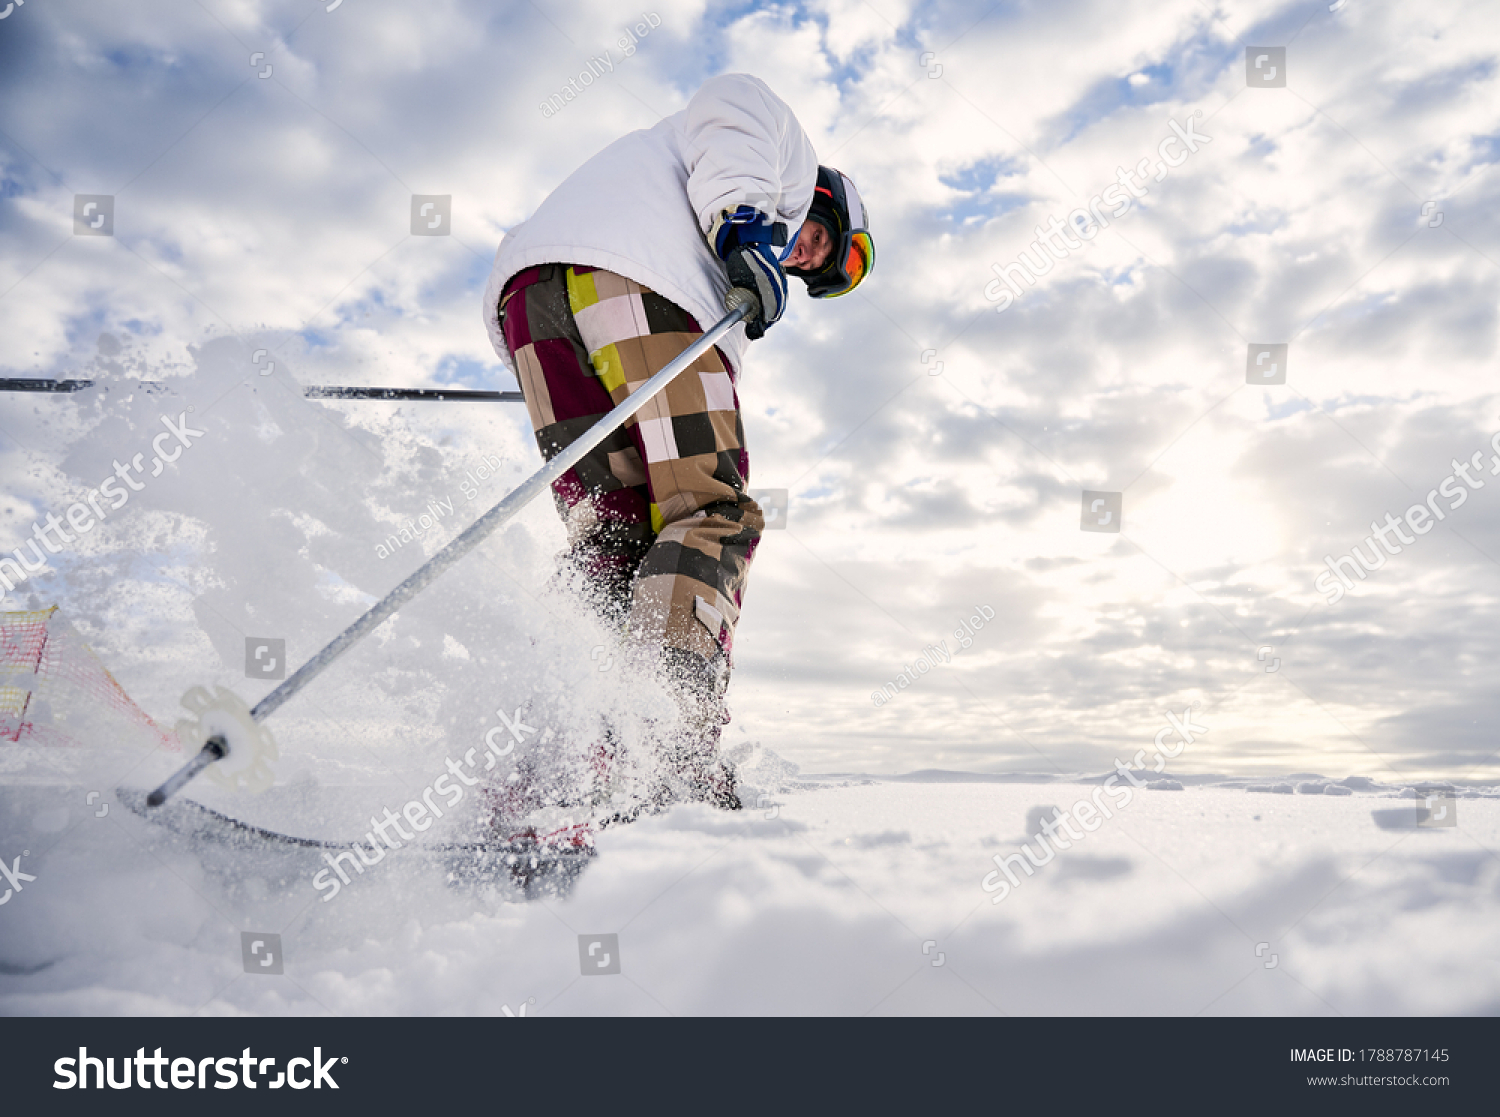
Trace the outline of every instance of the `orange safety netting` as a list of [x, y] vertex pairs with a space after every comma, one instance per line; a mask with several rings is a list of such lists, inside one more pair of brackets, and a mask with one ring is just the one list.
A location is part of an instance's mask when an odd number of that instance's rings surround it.
[[101, 739], [119, 735], [179, 749], [178, 742], [140, 709], [113, 677], [69, 623], [56, 616], [57, 606], [45, 610], [0, 613], [0, 743], [63, 745], [128, 743]]

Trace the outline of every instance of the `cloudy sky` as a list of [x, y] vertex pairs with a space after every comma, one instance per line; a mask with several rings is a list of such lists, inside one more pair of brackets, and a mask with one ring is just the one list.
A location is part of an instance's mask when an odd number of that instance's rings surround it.
[[[1190, 704], [1204, 732], [1172, 764], [1179, 771], [1495, 779], [1500, 538], [1496, 302], [1500, 289], [1500, 17], [1480, 2], [905, 4], [890, 0], [783, 5], [210, 0], [113, 5], [27, 0], [0, 19], [0, 376], [96, 379], [78, 395], [0, 397], [0, 548], [8, 552], [191, 405], [205, 438], [123, 509], [5, 599], [7, 609], [60, 603], [143, 707], [167, 723], [183, 688], [214, 679], [254, 699], [272, 685], [244, 678], [243, 636], [283, 636], [293, 662], [308, 656], [422, 560], [415, 547], [379, 558], [376, 541], [433, 502], [454, 504], [421, 545], [429, 555], [539, 462], [519, 405], [304, 403], [303, 384], [515, 386], [488, 347], [478, 305], [495, 247], [577, 164], [621, 134], [675, 113], [708, 75], [756, 73], [792, 106], [821, 158], [855, 177], [871, 208], [878, 270], [853, 297], [817, 305], [795, 292], [787, 318], [751, 349], [741, 384], [754, 487], [789, 490], [788, 528], [768, 534], [751, 574], [731, 695], [737, 727], [811, 770], [1097, 771], [1144, 748]], [[531, 615], [561, 532], [542, 506], [461, 566], [358, 677], [330, 674], [320, 703], [344, 690], [388, 722], [424, 716], [414, 663], [455, 691], [511, 694], [536, 635]], [[1332, 603], [1325, 565], [1416, 504], [1443, 511], [1386, 536], [1397, 552]], [[1055, 220], [1081, 231], [1033, 284], [995, 282]], [[451, 235], [411, 236], [413, 194], [451, 195]], [[112, 236], [74, 233], [79, 194], [112, 199]], [[540, 107], [600, 58], [611, 66], [556, 113]], [[1083, 531], [1086, 490], [1099, 495], [1114, 531]]]

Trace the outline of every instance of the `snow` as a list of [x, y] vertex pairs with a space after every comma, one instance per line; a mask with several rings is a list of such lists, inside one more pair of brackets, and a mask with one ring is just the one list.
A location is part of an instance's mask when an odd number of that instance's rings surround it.
[[[55, 786], [8, 786], [0, 797], [0, 854], [48, 846], [20, 866], [35, 877], [0, 910], [0, 1010], [8, 1014], [517, 1014], [532, 1016], [702, 1014], [1491, 1014], [1500, 1009], [1500, 975], [1492, 956], [1500, 910], [1500, 802], [1491, 788], [1460, 789], [1457, 827], [1417, 828], [1411, 792], [1378, 786], [1341, 795], [1261, 793], [1240, 781], [1198, 778], [1173, 793], [1142, 788], [1110, 818], [996, 902], [983, 885], [997, 855], [1015, 852], [1030, 821], [1094, 796], [1100, 782], [921, 772], [902, 778], [800, 776], [767, 749], [741, 749], [764, 788], [745, 812], [686, 806], [601, 835], [598, 856], [569, 895], [521, 903], [504, 889], [451, 887], [425, 862], [393, 854], [326, 903], [304, 871], [277, 872], [238, 853], [183, 847], [117, 805], [103, 819]], [[400, 806], [383, 788], [306, 784], [239, 801], [241, 813], [267, 823], [323, 815], [328, 835], [335, 815]], [[244, 972], [241, 931], [279, 932], [286, 962], [283, 976]], [[618, 935], [619, 975], [582, 975], [579, 935]]]

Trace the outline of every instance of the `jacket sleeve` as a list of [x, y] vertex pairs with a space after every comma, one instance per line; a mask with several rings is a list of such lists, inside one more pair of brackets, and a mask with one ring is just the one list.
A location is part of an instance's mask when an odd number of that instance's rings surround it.
[[812, 199], [817, 173], [817, 155], [790, 108], [759, 79], [745, 74], [726, 74], [708, 80], [695, 94], [686, 109], [684, 151], [688, 172], [688, 197], [704, 233], [720, 211], [748, 204], [789, 224], [791, 233], [804, 220]]

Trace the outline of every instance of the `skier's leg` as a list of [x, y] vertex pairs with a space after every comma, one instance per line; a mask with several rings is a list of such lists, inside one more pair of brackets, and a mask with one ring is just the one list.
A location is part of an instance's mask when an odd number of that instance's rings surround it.
[[[568, 531], [569, 549], [558, 557], [554, 585], [577, 592], [612, 627], [622, 630], [628, 617], [633, 577], [652, 540], [644, 473], [629, 433], [618, 430], [553, 486], [554, 501]], [[615, 406], [592, 368], [569, 304], [565, 264], [524, 270], [508, 284], [499, 304], [502, 329], [515, 364], [540, 451], [548, 461]], [[494, 825], [503, 831], [514, 831], [540, 808], [608, 797], [618, 741], [607, 725], [595, 740], [571, 742], [585, 751], [589, 778], [582, 787], [568, 763], [533, 755], [519, 758], [513, 779], [490, 794]]]
[[[569, 549], [559, 560], [558, 580], [580, 588], [592, 606], [608, 620], [622, 627], [629, 611], [632, 580], [653, 539], [645, 474], [635, 445], [626, 429], [616, 432], [553, 486], [555, 503], [568, 531]], [[525, 270], [508, 283], [499, 305], [503, 331], [514, 362], [542, 456], [549, 461], [615, 405], [593, 369], [570, 306], [566, 265], [551, 265]]]
[[[731, 775], [719, 760], [717, 746], [725, 719], [723, 695], [732, 661], [732, 642], [749, 565], [764, 525], [760, 509], [747, 494], [748, 460], [735, 385], [721, 354], [710, 349], [626, 425], [644, 472], [654, 539], [639, 566], [632, 592], [628, 629], [633, 643], [654, 653], [682, 708], [681, 725], [666, 746], [686, 776], [691, 796], [735, 807]], [[569, 303], [594, 371], [614, 403], [620, 402], [703, 332], [692, 316], [643, 286], [607, 271], [574, 270], [567, 272]]]
[[[760, 509], [744, 492], [749, 467], [734, 385], [720, 354], [712, 349], [554, 488], [573, 543], [567, 562], [596, 588], [596, 606], [612, 617], [627, 611], [633, 644], [652, 652], [682, 706], [681, 725], [668, 746], [691, 773], [695, 796], [735, 806], [731, 779], [717, 759], [717, 742], [726, 716], [722, 700], [746, 573], [763, 525]], [[549, 458], [702, 334], [695, 319], [655, 293], [611, 272], [559, 265], [525, 271], [508, 285], [500, 307], [502, 323], [543, 454]]]

